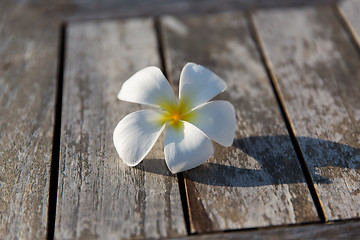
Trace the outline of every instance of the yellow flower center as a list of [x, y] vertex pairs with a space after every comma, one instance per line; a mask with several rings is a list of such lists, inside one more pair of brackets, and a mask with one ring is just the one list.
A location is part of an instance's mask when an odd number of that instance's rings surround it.
[[180, 118], [181, 120], [181, 114], [177, 112], [176, 112], [172, 114], [171, 117], [174, 123], [176, 123]]
[[193, 112], [189, 112], [189, 108], [185, 101], [183, 101], [178, 104], [174, 105], [164, 101], [159, 104], [162, 107], [164, 111], [162, 116], [159, 122], [161, 125], [167, 122], [173, 126], [174, 127], [178, 128], [182, 126], [181, 121], [188, 121], [192, 119], [193, 116], [194, 118], [194, 114]]

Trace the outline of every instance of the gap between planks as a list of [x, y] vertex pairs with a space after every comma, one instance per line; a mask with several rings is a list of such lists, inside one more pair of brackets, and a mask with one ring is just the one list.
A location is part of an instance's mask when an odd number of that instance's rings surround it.
[[48, 214], [46, 234], [46, 240], [54, 239], [55, 222], [56, 212], [57, 195], [58, 183], [60, 152], [61, 126], [62, 104], [63, 85], [64, 79], [64, 72], [66, 41], [66, 23], [61, 23], [59, 30], [58, 64], [57, 69], [57, 75], [56, 92], [55, 99], [54, 124], [53, 143], [51, 163], [50, 172], [49, 195], [48, 206]]

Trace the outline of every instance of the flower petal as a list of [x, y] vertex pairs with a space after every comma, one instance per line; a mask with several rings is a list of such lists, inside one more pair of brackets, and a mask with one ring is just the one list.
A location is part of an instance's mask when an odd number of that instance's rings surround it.
[[198, 128], [187, 122], [180, 121], [174, 126], [169, 123], [166, 130], [164, 148], [165, 155], [165, 159], [168, 167], [172, 173], [176, 173], [190, 169], [198, 166], [204, 162], [212, 156], [214, 152], [213, 146], [211, 140], [202, 132]]
[[235, 133], [236, 124], [235, 111], [233, 106], [230, 102], [226, 101], [213, 101], [201, 105], [197, 107], [192, 111], [184, 116], [184, 119], [197, 127], [202, 131], [209, 137], [220, 144], [224, 146], [231, 146], [233, 142]]
[[126, 81], [124, 83], [120, 91], [117, 95], [118, 99], [126, 101], [154, 106], [159, 106], [166, 109], [176, 106], [177, 102], [176, 98], [172, 89], [169, 83], [159, 68], [152, 66], [144, 68], [136, 73]]
[[219, 77], [214, 73], [206, 68], [200, 65], [193, 63], [187, 63], [184, 67], [182, 71], [180, 76], [179, 97], [181, 106], [188, 111], [197, 106], [208, 101], [226, 89], [226, 83]]
[[165, 127], [160, 120], [163, 114], [159, 111], [151, 110], [142, 110], [135, 112], [131, 113], [124, 117], [117, 125], [114, 131], [113, 137], [113, 141], [116, 149], [118, 153], [121, 158], [126, 164], [130, 166], [134, 166], [141, 162], [146, 156], [148, 154], [158, 138]]

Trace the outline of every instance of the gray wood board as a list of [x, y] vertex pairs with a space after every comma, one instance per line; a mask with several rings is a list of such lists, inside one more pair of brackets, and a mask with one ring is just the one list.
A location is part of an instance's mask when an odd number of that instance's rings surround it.
[[349, 28], [353, 36], [359, 47], [360, 47], [360, 1], [356, 0], [344, 0], [340, 2], [339, 1], [338, 8]]
[[121, 17], [157, 16], [167, 14], [178, 15], [200, 13], [241, 10], [247, 10], [257, 8], [275, 8], [291, 6], [317, 5], [337, 2], [339, 0], [294, 0], [290, 1], [284, 0], [259, 0], [255, 1], [251, 0], [224, 0], [220, 1], [216, 0], [203, 0], [199, 1], [187, 0], [167, 1], [169, 0], [124, 0], [120, 1], [108, 0], [99, 1], [93, 0], [84, 1], [80, 0], [54, 1], [49, 5], [47, 1], [41, 0], [36, 1], [28, 1], [25, 3], [36, 9], [40, 12], [54, 16], [60, 16], [68, 20], [88, 20]]
[[215, 144], [215, 156], [199, 167], [184, 173], [189, 207], [191, 232], [205, 232], [314, 221], [318, 221], [318, 217], [292, 145], [264, 68], [254, 43], [250, 35], [246, 20], [242, 14], [236, 13], [226, 13], [228, 14], [181, 17], [166, 17], [162, 19], [166, 62], [172, 83], [177, 89], [181, 69], [188, 60], [208, 67], [227, 82], [228, 89], [217, 98], [231, 101], [236, 110], [237, 123], [236, 138], [233, 146], [228, 148]]
[[85, 239], [94, 238], [98, 239], [131, 238], [159, 238], [186, 235], [186, 230], [177, 179], [175, 175], [171, 175], [164, 161], [162, 138], [157, 143], [141, 165], [135, 168], [127, 167], [118, 156], [112, 141], [113, 131], [117, 123], [127, 114], [142, 108], [138, 105], [119, 101], [116, 96], [124, 81], [137, 71], [149, 65], [159, 65], [155, 29], [150, 19], [137, 20], [74, 23], [70, 24], [67, 32], [66, 65], [64, 86], [61, 137], [61, 153], [55, 235], [56, 239]]
[[58, 23], [53, 19], [48, 19], [33, 10], [27, 8], [20, 4], [7, 4], [1, 1], [0, 6], [0, 239], [45, 239], [46, 231], [48, 208], [50, 170], [52, 151], [54, 116], [54, 108], [57, 67], [58, 41], [60, 30]]
[[201, 239], [210, 240], [214, 239], [218, 240], [220, 239], [227, 240], [225, 239], [244, 240], [273, 240], [286, 239], [290, 240], [299, 239], [332, 240], [336, 240], [340, 239], [345, 240], [349, 240], [358, 239], [360, 232], [360, 221], [352, 221], [350, 222], [339, 222], [324, 224], [317, 224], [294, 226], [281, 227], [258, 229], [242, 231], [238, 231], [226, 233], [222, 233], [198, 235], [193, 236], [185, 238], [175, 238], [178, 240], [182, 239], [197, 240], [203, 240]]
[[360, 78], [360, 59], [358, 53], [346, 34], [332, 8], [328, 7], [321, 8], [310, 8], [264, 11], [260, 11], [254, 14], [254, 21], [258, 31], [266, 57], [275, 78], [275, 83], [279, 86], [298, 141], [323, 206], [327, 218], [332, 220], [360, 217], [360, 104], [359, 100]]

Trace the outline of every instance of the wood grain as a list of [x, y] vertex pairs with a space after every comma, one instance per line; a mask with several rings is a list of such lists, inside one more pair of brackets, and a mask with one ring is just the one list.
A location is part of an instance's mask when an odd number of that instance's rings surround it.
[[200, 240], [204, 239], [208, 240], [216, 239], [216, 240], [220, 239], [249, 240], [260, 240], [297, 239], [306, 239], [329, 240], [338, 240], [336, 239], [350, 240], [357, 239], [360, 233], [360, 221], [354, 221], [352, 222], [339, 222], [327, 224], [317, 224], [298, 226], [288, 226], [284, 228], [257, 229], [245, 231], [240, 231], [225, 233], [220, 233], [208, 235], [204, 235], [192, 236], [185, 239], [194, 240]]
[[20, 4], [2, 2], [0, 4], [0, 239], [45, 239], [46, 232], [49, 190], [50, 166], [51, 164], [54, 116], [54, 106], [57, 68], [58, 39], [60, 31], [59, 22], [54, 19], [47, 19], [32, 9], [27, 8]]
[[279, 87], [301, 149], [313, 179], [327, 218], [332, 220], [360, 217], [360, 104], [359, 100], [360, 72], [360, 59], [358, 53], [346, 34], [332, 8], [328, 7], [310, 8], [264, 11], [260, 11], [255, 14], [254, 18], [266, 57], [273, 73], [275, 82]]
[[153, 21], [140, 20], [74, 23], [68, 26], [67, 53], [64, 86], [61, 138], [61, 156], [55, 234], [56, 239], [75, 239], [156, 238], [180, 236], [186, 234], [180, 195], [176, 176], [170, 174], [163, 159], [163, 139], [160, 139], [141, 165], [135, 168], [127, 167], [118, 156], [112, 141], [113, 131], [116, 125], [126, 114], [140, 109], [139, 105], [119, 101], [116, 96], [123, 82], [138, 70], [150, 65], [160, 65]]
[[348, 27], [359, 47], [360, 47], [360, 14], [359, 16], [360, 8], [360, 2], [356, 0], [344, 0], [340, 2], [339, 1], [338, 8], [339, 10]]
[[174, 84], [175, 89], [178, 84], [181, 69], [187, 61], [192, 61], [210, 68], [227, 82], [228, 90], [218, 98], [231, 101], [236, 110], [237, 121], [236, 138], [233, 146], [228, 148], [215, 144], [215, 156], [199, 167], [184, 173], [190, 214], [191, 232], [204, 232], [305, 222], [317, 221], [318, 217], [301, 171], [293, 148], [282, 118], [269, 81], [243, 15], [238, 13], [228, 14], [181, 17], [167, 17], [162, 19], [166, 60], [166, 64], [169, 70], [169, 76]]

